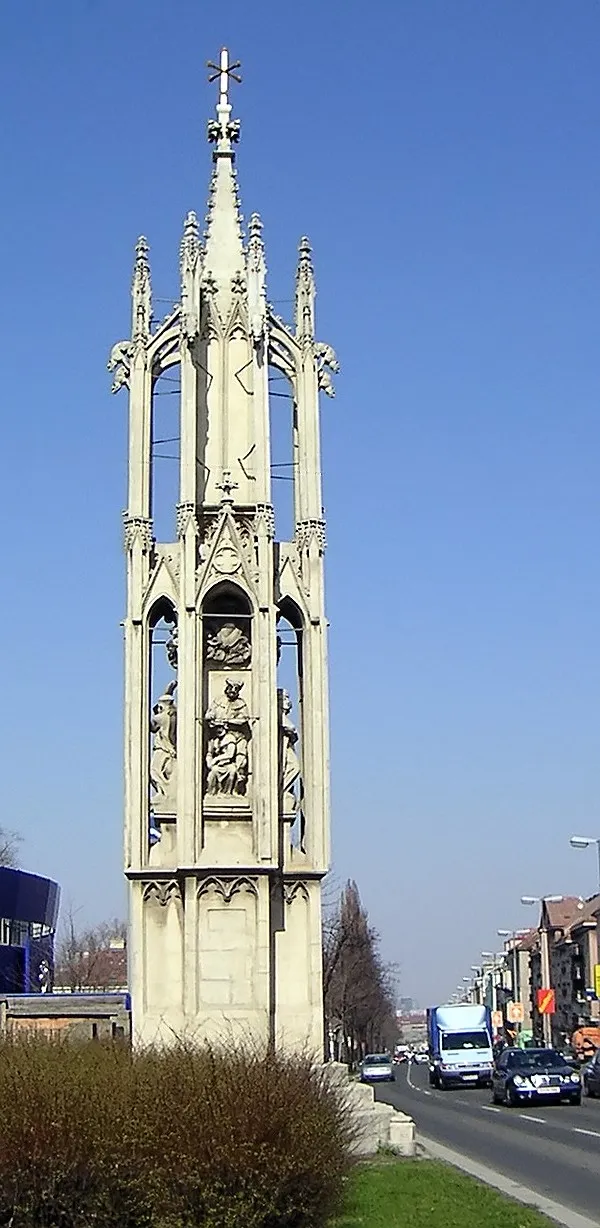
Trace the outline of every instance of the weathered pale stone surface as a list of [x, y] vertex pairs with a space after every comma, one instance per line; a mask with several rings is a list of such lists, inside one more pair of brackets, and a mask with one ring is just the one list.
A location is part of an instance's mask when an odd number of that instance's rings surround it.
[[415, 1122], [405, 1114], [395, 1112], [389, 1124], [389, 1147], [400, 1155], [408, 1157], [414, 1156], [416, 1148]]
[[[315, 284], [309, 241], [301, 240], [297, 270], [294, 327], [286, 326], [268, 304], [261, 221], [252, 214], [246, 240], [242, 232], [234, 157], [240, 122], [232, 120], [226, 52], [216, 117], [209, 125], [213, 164], [205, 239], [201, 241], [196, 214], [186, 216], [180, 253], [181, 300], [157, 324], [153, 315], [148, 244], [140, 238], [134, 264], [131, 337], [114, 345], [109, 361], [114, 389], [129, 389], [129, 487], [124, 536], [127, 562], [127, 612], [125, 622], [125, 866], [130, 898], [130, 980], [135, 1040], [169, 1042], [181, 1035], [201, 1039], [258, 1038], [322, 1053], [321, 879], [329, 867], [329, 763], [327, 654], [323, 572], [325, 529], [322, 510], [318, 390], [332, 394], [337, 360], [331, 347], [316, 340], [314, 325]], [[164, 374], [172, 381], [180, 373], [180, 474], [175, 541], [156, 542], [152, 518], [153, 385]], [[270, 442], [269, 370], [286, 380], [296, 421], [289, 473], [293, 473], [294, 541], [276, 542], [271, 490], [272, 460]], [[277, 619], [282, 612], [302, 637], [302, 689], [293, 719], [278, 678]], [[158, 619], [170, 627], [162, 649], [171, 680], [155, 683], [151, 667], [153, 631]], [[300, 847], [290, 848], [289, 830], [295, 817], [303, 831]]]
[[375, 1101], [374, 1086], [351, 1080], [347, 1066], [339, 1063], [329, 1063], [325, 1069], [334, 1086], [341, 1090], [351, 1113], [356, 1134], [353, 1149], [354, 1154], [361, 1156], [373, 1155], [380, 1149], [390, 1149], [404, 1156], [414, 1156], [416, 1147], [414, 1122], [411, 1118], [388, 1104]]

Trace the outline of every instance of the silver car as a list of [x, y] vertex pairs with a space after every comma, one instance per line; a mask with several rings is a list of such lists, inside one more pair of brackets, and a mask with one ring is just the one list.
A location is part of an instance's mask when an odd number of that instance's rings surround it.
[[389, 1054], [367, 1054], [360, 1065], [360, 1081], [364, 1083], [371, 1083], [383, 1081], [395, 1081], [395, 1075], [392, 1060]]

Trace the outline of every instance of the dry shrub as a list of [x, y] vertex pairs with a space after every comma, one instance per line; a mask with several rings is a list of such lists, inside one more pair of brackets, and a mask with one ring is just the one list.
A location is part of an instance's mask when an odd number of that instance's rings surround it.
[[343, 1096], [306, 1057], [277, 1054], [248, 1047], [227, 1049], [186, 1047], [132, 1053], [123, 1046], [33, 1041], [3, 1042], [0, 1047], [0, 1228], [239, 1228], [319, 1228], [339, 1205], [343, 1180], [348, 1170], [351, 1127]]

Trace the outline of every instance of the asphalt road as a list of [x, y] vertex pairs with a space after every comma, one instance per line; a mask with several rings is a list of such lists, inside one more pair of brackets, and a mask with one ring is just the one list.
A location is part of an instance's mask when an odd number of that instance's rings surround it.
[[412, 1116], [416, 1123], [417, 1133], [443, 1144], [568, 1207], [589, 1216], [600, 1225], [600, 1100], [583, 1100], [581, 1106], [542, 1103], [510, 1109], [492, 1105], [489, 1089], [465, 1088], [441, 1091], [429, 1088], [427, 1064], [397, 1066], [396, 1083], [376, 1086], [376, 1099], [392, 1104]]

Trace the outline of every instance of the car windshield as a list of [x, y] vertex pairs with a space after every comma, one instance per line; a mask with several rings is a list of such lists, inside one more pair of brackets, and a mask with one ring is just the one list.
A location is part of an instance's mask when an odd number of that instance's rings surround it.
[[471, 1032], [462, 1032], [458, 1033], [450, 1032], [442, 1034], [441, 1041], [442, 1048], [446, 1050], [460, 1050], [481, 1049], [490, 1047], [490, 1040], [488, 1034], [484, 1031], [475, 1031]]
[[380, 1054], [373, 1054], [371, 1055], [367, 1055], [364, 1059], [364, 1063], [368, 1065], [390, 1065], [390, 1060], [389, 1056]]
[[512, 1067], [545, 1069], [549, 1066], [554, 1066], [565, 1067], [567, 1064], [563, 1056], [555, 1050], [549, 1049], [542, 1049], [540, 1050], [516, 1050], [509, 1055], [509, 1065]]

